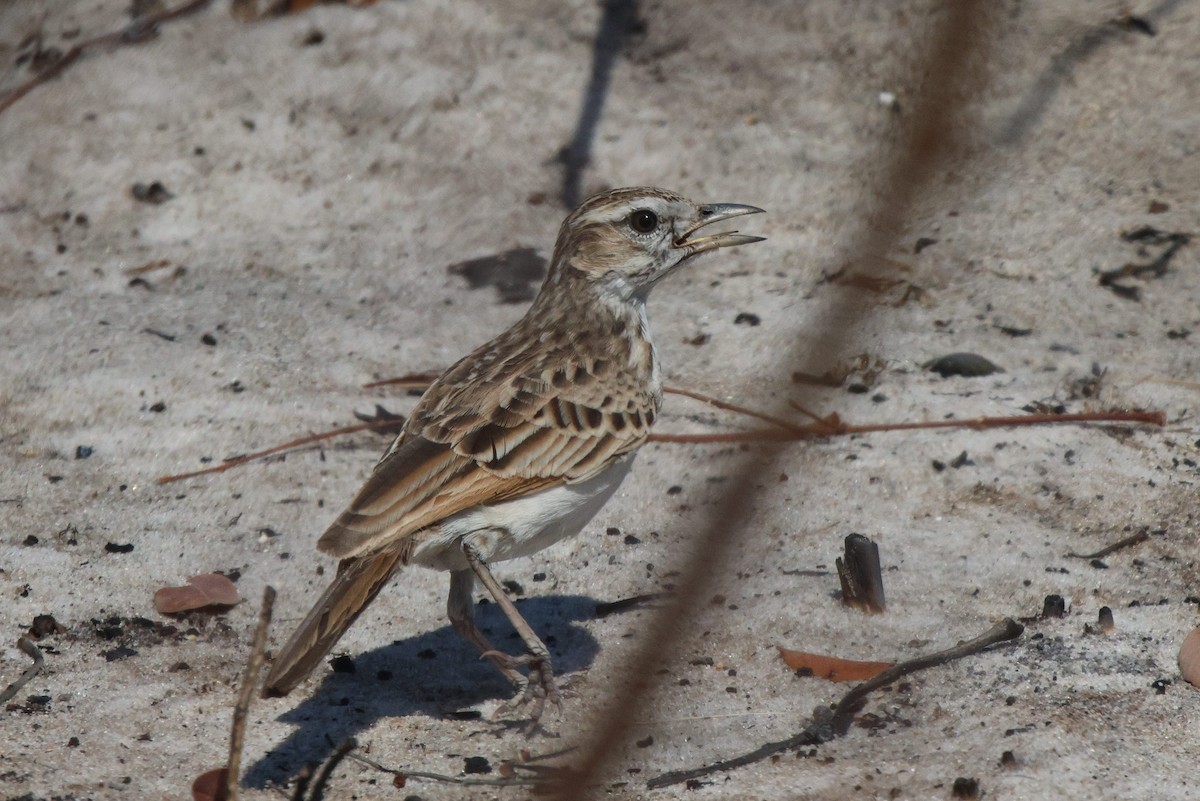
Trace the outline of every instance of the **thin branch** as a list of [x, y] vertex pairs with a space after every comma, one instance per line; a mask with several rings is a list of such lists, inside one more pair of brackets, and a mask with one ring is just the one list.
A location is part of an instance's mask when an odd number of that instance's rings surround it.
[[[723, 410], [730, 411], [767, 422], [794, 433], [799, 433], [805, 430], [796, 424], [760, 411], [728, 402], [700, 392], [672, 386], [664, 386], [663, 391], [668, 394], [673, 394], [694, 399]], [[423, 373], [414, 373], [399, 377], [371, 382], [364, 384], [362, 388], [375, 388], [383, 386], [397, 386], [408, 389], [425, 389], [438, 377], [437, 373], [425, 372]]]
[[976, 638], [936, 653], [899, 663], [853, 689], [843, 697], [834, 710], [834, 726], [839, 735], [844, 735], [852, 721], [852, 716], [866, 695], [875, 690], [893, 683], [905, 676], [918, 671], [946, 664], [978, 653], [993, 645], [1017, 639], [1023, 632], [1024, 626], [1012, 619], [1006, 617]]
[[383, 386], [397, 386], [407, 389], [426, 389], [440, 374], [435, 372], [421, 372], [419, 373], [411, 373], [404, 376], [380, 380], [363, 384], [363, 388], [375, 388]]
[[155, 37], [161, 24], [197, 12], [209, 4], [212, 0], [189, 0], [174, 8], [137, 18], [120, 30], [86, 39], [73, 46], [56, 61], [11, 91], [0, 99], [0, 114], [5, 111], [38, 86], [60, 76], [91, 50], [143, 43]]
[[240, 774], [240, 764], [244, 743], [246, 721], [250, 705], [255, 692], [259, 673], [265, 661], [264, 654], [267, 636], [272, 616], [276, 593], [273, 587], [267, 586], [264, 590], [259, 618], [249, 658], [243, 675], [238, 698], [235, 706], [225, 780], [225, 798], [229, 801], [236, 801]]
[[835, 428], [831, 419], [826, 417], [818, 426], [793, 426], [790, 432], [782, 432], [777, 429], [755, 429], [739, 432], [725, 432], [713, 434], [650, 434], [649, 442], [705, 444], [744, 442], [783, 442], [820, 437], [909, 430], [958, 428], [981, 429], [1022, 427], [1048, 425], [1095, 423], [1141, 423], [1162, 426], [1166, 424], [1166, 414], [1160, 411], [1112, 411], [1063, 414], [1036, 414], [1012, 416], [983, 417], [937, 421], [901, 422], [855, 425], [837, 421]]
[[679, 395], [697, 400], [720, 409], [763, 420], [793, 433], [799, 433], [806, 437], [812, 434], [808, 430], [792, 422], [752, 409], [721, 400], [711, 396], [698, 392], [677, 387], [667, 387], [662, 388], [666, 393]]
[[848, 731], [854, 716], [869, 693], [914, 672], [946, 664], [978, 653], [993, 645], [1015, 639], [1023, 633], [1025, 627], [1010, 618], [1006, 618], [978, 637], [936, 653], [899, 663], [850, 690], [833, 708], [831, 716], [816, 718], [800, 732], [784, 740], [768, 743], [748, 753], [697, 768], [667, 772], [647, 781], [648, 789], [656, 789], [734, 769], [761, 761], [781, 752], [807, 745], [817, 745], [844, 735]]
[[[371, 759], [356, 753], [350, 753], [349, 758], [375, 769], [392, 775], [403, 781], [410, 779], [420, 779], [462, 786], [487, 786], [492, 787], [535, 786], [542, 780], [537, 777], [524, 777], [514, 776], [495, 778], [483, 778], [471, 776], [453, 776], [425, 771], [402, 770], [389, 768]], [[514, 768], [519, 766], [513, 763]]]
[[1096, 559], [1100, 559], [1112, 553], [1127, 547], [1143, 542], [1149, 538], [1149, 531], [1143, 528], [1142, 530], [1128, 537], [1122, 539], [1091, 554], [1080, 554], [1073, 552], [1066, 553], [1064, 557], [1089, 560]]
[[1085, 423], [1116, 423], [1129, 422], [1165, 426], [1166, 414], [1161, 411], [1112, 411], [1063, 414], [1033, 414], [1017, 416], [985, 417], [964, 419], [905, 423], [891, 423], [864, 425], [844, 425], [839, 432], [851, 434], [922, 429], [957, 428], [973, 428], [978, 429]]
[[10, 700], [44, 668], [44, 658], [41, 651], [29, 637], [23, 636], [17, 640], [17, 647], [33, 660], [33, 664], [26, 669], [22, 674], [0, 693], [0, 705]]
[[324, 798], [325, 790], [332, 773], [336, 768], [357, 746], [357, 741], [353, 738], [348, 738], [342, 742], [325, 762], [312, 785], [308, 801], [320, 801]]
[[[1075, 423], [1143, 423], [1163, 426], [1166, 422], [1165, 413], [1160, 411], [1132, 412], [1117, 411], [1054, 415], [1040, 414], [1009, 417], [985, 417], [956, 420], [858, 425], [844, 424], [834, 414], [816, 426], [802, 426], [790, 423], [768, 429], [702, 434], [681, 434], [657, 433], [649, 435], [648, 442], [687, 444], [717, 444], [767, 442], [779, 443], [829, 436], [904, 430], [950, 428], [992, 428]], [[384, 419], [335, 429], [307, 436], [260, 451], [229, 459], [218, 465], [197, 471], [158, 477], [157, 483], [166, 484], [205, 475], [222, 473], [232, 468], [329, 439], [366, 430], [377, 430], [394, 424], [396, 420]], [[728, 404], [728, 410], [773, 422], [778, 419], [749, 409]], [[699, 393], [694, 393], [693, 397], [706, 398]]]
[[317, 434], [307, 436], [260, 451], [228, 459], [219, 465], [193, 472], [163, 476], [157, 479], [157, 484], [166, 484], [199, 476], [224, 472], [229, 469], [283, 452], [292, 450], [318, 442], [361, 431], [384, 427], [393, 424], [394, 420], [380, 420], [335, 429]]
[[798, 434], [784, 437], [778, 428], [704, 434], [682, 434], [660, 433], [650, 434], [647, 441], [653, 443], [694, 444], [711, 444], [765, 442], [777, 442], [783, 439], [799, 440], [809, 437], [817, 437], [822, 435], [816, 432], [812, 432], [805, 437]]

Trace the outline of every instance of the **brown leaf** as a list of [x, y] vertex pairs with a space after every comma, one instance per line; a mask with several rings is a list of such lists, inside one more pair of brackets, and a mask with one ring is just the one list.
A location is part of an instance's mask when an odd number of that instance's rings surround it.
[[226, 768], [220, 768], [205, 772], [196, 778], [192, 786], [193, 801], [226, 801], [227, 797], [226, 790]]
[[216, 573], [206, 573], [194, 576], [188, 579], [188, 583], [206, 595], [209, 599], [208, 603], [218, 605], [234, 605], [241, 602], [241, 598], [234, 583], [226, 576]]
[[1182, 677], [1194, 686], [1200, 687], [1200, 628], [1196, 628], [1186, 636], [1179, 652], [1178, 663]]
[[212, 606], [231, 606], [240, 602], [241, 598], [234, 584], [225, 576], [213, 572], [190, 577], [186, 586], [170, 587], [161, 588], [155, 592], [154, 603], [157, 611], [161, 614], [174, 614]]
[[799, 651], [791, 650], [779, 647], [780, 655], [788, 666], [794, 670], [803, 670], [816, 677], [823, 678], [836, 682], [867, 680], [892, 667], [894, 663], [850, 660]]

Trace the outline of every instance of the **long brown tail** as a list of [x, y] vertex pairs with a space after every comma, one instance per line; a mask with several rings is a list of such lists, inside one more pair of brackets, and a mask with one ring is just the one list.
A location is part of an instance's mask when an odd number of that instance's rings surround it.
[[383, 587], [400, 565], [403, 553], [401, 549], [386, 549], [377, 553], [345, 559], [340, 562], [336, 577], [275, 659], [262, 690], [263, 698], [284, 696], [297, 686], [317, 666]]

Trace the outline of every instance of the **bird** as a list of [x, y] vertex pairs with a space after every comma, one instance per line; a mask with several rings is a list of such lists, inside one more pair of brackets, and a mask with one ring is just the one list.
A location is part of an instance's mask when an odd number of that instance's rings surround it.
[[[515, 688], [515, 697], [497, 710], [498, 716], [525, 707], [533, 727], [549, 701], [561, 711], [561, 696], [548, 650], [491, 573], [491, 563], [529, 555], [579, 532], [616, 491], [659, 416], [663, 400], [662, 376], [646, 313], [647, 295], [661, 280], [700, 254], [764, 240], [734, 231], [697, 236], [707, 225], [764, 210], [736, 203], [695, 203], [673, 192], [648, 186], [609, 190], [588, 198], [563, 220], [544, 281], [526, 314], [513, 326], [455, 363], [430, 385], [356, 496], [316, 543], [319, 550], [340, 560], [335, 578], [274, 659], [261, 693], [268, 698], [286, 695], [308, 676], [387, 583], [412, 564], [450, 572], [447, 615], [454, 630], [475, 646]], [[473, 617], [476, 580], [485, 587], [522, 640], [527, 652], [514, 656], [497, 650], [476, 626]]]

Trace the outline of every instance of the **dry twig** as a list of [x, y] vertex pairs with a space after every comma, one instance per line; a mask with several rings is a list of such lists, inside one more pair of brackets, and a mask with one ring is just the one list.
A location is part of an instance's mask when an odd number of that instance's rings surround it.
[[[322, 801], [330, 777], [336, 768], [357, 746], [357, 741], [353, 738], [348, 738], [339, 745], [325, 762], [311, 786], [307, 801]], [[304, 801], [302, 793], [302, 787], [298, 786], [299, 792], [293, 796], [293, 801]]]
[[[475, 776], [453, 776], [426, 771], [412, 770], [404, 770], [389, 768], [371, 759], [359, 754], [349, 754], [351, 759], [380, 771], [391, 774], [400, 782], [405, 782], [409, 779], [419, 779], [462, 786], [477, 786], [498, 787], [531, 786], [538, 785], [541, 780], [538, 776], [518, 776], [514, 774], [506, 777], [486, 778]], [[504, 763], [515, 768], [524, 767], [518, 763]]]
[[259, 673], [265, 660], [264, 654], [267, 635], [271, 620], [276, 593], [273, 587], [267, 586], [264, 591], [260, 614], [251, 651], [242, 679], [237, 702], [235, 706], [225, 778], [225, 798], [229, 801], [234, 801], [237, 797], [241, 758], [244, 742], [246, 721], [251, 701], [254, 696]]
[[26, 669], [22, 674], [0, 693], [0, 705], [10, 700], [44, 668], [44, 658], [42, 652], [29, 637], [22, 636], [18, 640], [17, 645], [19, 649], [33, 660], [33, 664]]
[[1149, 530], [1143, 529], [1138, 532], [1128, 537], [1122, 539], [1091, 554], [1082, 554], [1071, 552], [1065, 554], [1065, 557], [1089, 560], [1096, 559], [1100, 559], [1112, 553], [1130, 546], [1141, 543], [1149, 538]]
[[378, 420], [372, 422], [343, 427], [320, 433], [303, 437], [260, 451], [228, 459], [219, 465], [201, 470], [180, 474], [162, 476], [157, 479], [157, 483], [165, 484], [209, 474], [221, 473], [238, 466], [284, 452], [293, 450], [322, 441], [361, 431], [385, 427], [393, 424], [393, 420]]
[[781, 752], [808, 745], [817, 745], [844, 735], [852, 724], [854, 715], [861, 707], [867, 695], [875, 690], [888, 685], [909, 674], [976, 654], [993, 645], [1015, 639], [1024, 631], [1024, 627], [1010, 618], [1005, 618], [979, 637], [936, 653], [899, 663], [851, 689], [832, 709], [828, 715], [815, 715], [814, 720], [798, 733], [784, 740], [768, 743], [746, 754], [697, 768], [665, 773], [649, 780], [647, 785], [650, 790], [697, 779], [719, 772], [731, 770], [761, 761]]
[[85, 55], [94, 50], [143, 43], [157, 37], [159, 25], [196, 12], [208, 5], [212, 0], [188, 0], [177, 7], [140, 17], [117, 31], [85, 39], [73, 46], [57, 60], [0, 99], [0, 114], [5, 111], [38, 86], [60, 76]]
[[[768, 428], [710, 434], [679, 434], [657, 433], [649, 435], [648, 442], [684, 444], [714, 444], [762, 442], [779, 443], [824, 437], [903, 430], [950, 428], [965, 428], [978, 429], [1060, 424], [1109, 423], [1142, 423], [1162, 426], [1166, 423], [1165, 413], [1158, 411], [1121, 411], [1066, 414], [1038, 414], [919, 422], [855, 425], [844, 423], [834, 414], [815, 425], [801, 426], [749, 408], [727, 403], [696, 392], [674, 388], [668, 391], [695, 398], [727, 410], [772, 422], [774, 427]], [[306, 436], [259, 451], [231, 458], [215, 466], [196, 471], [159, 477], [156, 483], [167, 484], [204, 475], [221, 473], [238, 466], [341, 436], [367, 430], [384, 429], [394, 424], [394, 419], [380, 419]]]

